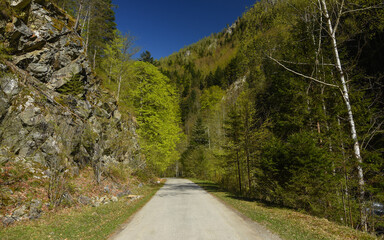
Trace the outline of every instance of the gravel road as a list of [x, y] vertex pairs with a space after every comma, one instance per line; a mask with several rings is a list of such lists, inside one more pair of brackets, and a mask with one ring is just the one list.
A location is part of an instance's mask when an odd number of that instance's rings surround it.
[[267, 240], [269, 239], [276, 240], [280, 238], [271, 233], [263, 227], [241, 216], [223, 204], [197, 185], [189, 180], [183, 179], [168, 179], [166, 183], [157, 193], [131, 220], [121, 231], [110, 238], [114, 240], [244, 240], [248, 239]]

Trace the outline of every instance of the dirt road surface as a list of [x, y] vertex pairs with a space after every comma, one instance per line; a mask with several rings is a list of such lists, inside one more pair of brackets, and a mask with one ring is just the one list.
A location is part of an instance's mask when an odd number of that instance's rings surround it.
[[198, 186], [189, 180], [183, 179], [168, 179], [166, 183], [157, 193], [131, 220], [121, 231], [110, 238], [113, 240], [269, 240], [281, 239], [272, 234], [262, 226], [242, 216], [226, 206], [214, 197]]

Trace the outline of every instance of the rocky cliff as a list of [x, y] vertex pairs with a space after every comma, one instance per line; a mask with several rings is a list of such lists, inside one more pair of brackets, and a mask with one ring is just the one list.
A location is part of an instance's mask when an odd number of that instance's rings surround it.
[[[7, 50], [9, 57], [2, 57], [0, 68], [0, 166], [4, 167], [7, 163], [18, 162], [28, 167], [37, 165], [48, 170], [44, 173], [50, 178], [56, 172], [69, 172], [76, 175], [78, 170], [86, 166], [92, 166], [97, 182], [107, 166], [112, 163], [122, 162], [134, 167], [142, 164], [140, 158], [140, 150], [137, 140], [134, 121], [120, 113], [114, 97], [100, 88], [97, 79], [93, 75], [86, 57], [82, 39], [74, 29], [75, 21], [63, 11], [48, 1], [42, 0], [7, 0], [6, 7], [9, 11], [3, 10], [0, 15], [0, 47]], [[5, 187], [7, 183], [4, 177], [0, 183], [0, 187]]]

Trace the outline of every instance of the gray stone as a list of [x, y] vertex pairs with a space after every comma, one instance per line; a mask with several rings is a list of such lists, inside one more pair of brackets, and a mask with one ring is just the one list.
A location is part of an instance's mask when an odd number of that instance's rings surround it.
[[107, 196], [104, 196], [100, 198], [99, 202], [102, 204], [107, 204], [111, 201], [110, 200]]
[[5, 65], [0, 63], [0, 69], [1, 71], [5, 71], [9, 68]]
[[30, 207], [28, 215], [28, 219], [30, 219], [31, 220], [40, 218], [42, 211], [42, 202], [40, 200], [36, 199], [35, 199], [31, 201]]
[[78, 198], [78, 202], [83, 205], [90, 205], [92, 203], [92, 199], [86, 196], [82, 195]]
[[13, 30], [10, 34], [13, 41], [12, 44], [18, 43], [19, 38], [22, 36], [26, 37], [24, 38], [29, 38], [33, 36], [33, 32], [25, 25], [23, 21], [17, 18], [14, 18], [13, 23]]
[[67, 206], [71, 206], [72, 205], [74, 200], [73, 199], [73, 198], [70, 193], [66, 192], [62, 195], [61, 199], [61, 203], [67, 205]]
[[118, 120], [120, 121], [122, 116], [120, 112], [117, 110], [115, 110], [113, 114], [113, 117]]
[[33, 51], [41, 49], [45, 46], [47, 40], [39, 38], [34, 41], [29, 41], [29, 39], [24, 39], [23, 37], [19, 40], [22, 41], [24, 40], [26, 42], [20, 43], [20, 44], [18, 48], [19, 51], [24, 51], [22, 52], [29, 51]]
[[109, 113], [105, 110], [101, 108], [96, 107], [94, 110], [94, 115], [98, 117], [106, 118], [110, 118], [110, 114], [107, 114]]
[[10, 4], [12, 8], [13, 7], [17, 9], [22, 9], [28, 5], [29, 3], [30, 5], [31, 0], [10, 0]]
[[124, 191], [123, 191], [117, 194], [118, 199], [119, 198], [130, 195], [131, 193], [131, 191], [130, 190], [126, 190]]
[[33, 199], [35, 200], [32, 200], [30, 205], [30, 209], [41, 209], [42, 207], [42, 201], [38, 199]]
[[74, 62], [71, 63], [71, 64], [63, 68], [58, 71], [53, 73], [51, 78], [47, 86], [51, 89], [56, 89], [60, 87], [69, 81], [70, 81], [73, 76], [82, 72], [82, 68], [81, 64]]
[[18, 80], [16, 76], [12, 75], [5, 75], [1, 80], [0, 85], [1, 83], [1, 88], [8, 98], [12, 97], [16, 95], [20, 92], [20, 89], [18, 84]]
[[4, 226], [8, 226], [14, 223], [15, 221], [15, 219], [11, 217], [6, 216], [6, 218], [5, 216], [2, 220], [2, 222]]
[[18, 208], [17, 209], [13, 211], [12, 216], [12, 218], [16, 219], [20, 218], [26, 214], [27, 207], [24, 204], [22, 207]]
[[115, 196], [112, 196], [111, 199], [112, 202], [117, 202], [118, 200], [119, 199]]
[[41, 147], [41, 150], [45, 153], [51, 156], [58, 154], [60, 151], [59, 146], [58, 148], [58, 143], [54, 137], [50, 136], [46, 141]]
[[30, 71], [33, 76], [37, 78], [41, 81], [43, 82], [47, 82], [49, 76], [51, 71], [51, 67], [49, 65], [40, 63], [32, 63], [28, 66], [27, 70]]
[[36, 115], [37, 115], [34, 107], [33, 106], [29, 106], [23, 111], [19, 114], [19, 116], [23, 123], [29, 126], [32, 126], [37, 124], [38, 123], [38, 119]]
[[36, 151], [33, 157], [33, 161], [37, 163], [42, 164], [42, 165], [46, 163], [45, 159], [43, 155], [40, 151]]
[[[9, 102], [6, 98], [0, 97], [0, 119], [2, 119], [4, 115], [8, 112], [8, 109], [10, 105]], [[0, 96], [2, 94], [1, 90], [0, 92]]]

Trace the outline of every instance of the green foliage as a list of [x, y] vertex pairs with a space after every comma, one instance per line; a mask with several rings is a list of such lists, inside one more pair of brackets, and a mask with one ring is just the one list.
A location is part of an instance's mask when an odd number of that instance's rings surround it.
[[128, 179], [131, 173], [131, 168], [126, 164], [122, 163], [118, 163], [116, 164], [112, 164], [108, 165], [108, 171], [107, 169], [108, 175], [108, 176], [112, 178], [113, 180], [118, 182], [123, 183], [127, 182]]
[[168, 166], [176, 160], [178, 155], [176, 151], [176, 146], [180, 139], [180, 130], [179, 126], [180, 122], [179, 108], [178, 99], [174, 89], [170, 83], [168, 78], [163, 75], [151, 64], [143, 62], [134, 62], [134, 75], [136, 87], [133, 91], [133, 103], [137, 116], [139, 127], [138, 132], [142, 139], [143, 148], [148, 161], [155, 170], [162, 172], [166, 170]]
[[[201, 146], [192, 152], [193, 140], [182, 154], [183, 172], [186, 176], [192, 176], [214, 180], [233, 192], [260, 200], [301, 210], [355, 227], [359, 222], [359, 185], [357, 171], [358, 163], [355, 158], [348, 114], [345, 102], [338, 88], [322, 85], [318, 81], [339, 85], [334, 63], [334, 57], [330, 35], [324, 30], [327, 26], [324, 16], [312, 2], [307, 0], [291, 0], [287, 1], [259, 1], [240, 20], [236, 36], [231, 38], [222, 33], [211, 36], [174, 54], [159, 63], [164, 73], [176, 84], [181, 96], [181, 108], [185, 131], [191, 140], [194, 133], [192, 126], [201, 117], [204, 129], [209, 130], [208, 138], [209, 146]], [[383, 136], [383, 69], [380, 64], [383, 54], [383, 9], [380, 1], [354, 1], [345, 3], [350, 11], [343, 13], [336, 36], [342, 64], [348, 78], [348, 87], [360, 143], [362, 143], [363, 165], [366, 186], [366, 200], [382, 202], [384, 189], [382, 184], [384, 156], [382, 152]], [[331, 13], [331, 21], [335, 24], [340, 5], [334, 1], [325, 1]], [[226, 44], [234, 45], [234, 51], [229, 58], [224, 57]], [[245, 82], [239, 81], [243, 76], [247, 77]], [[210, 51], [215, 44], [217, 51]], [[235, 39], [241, 35], [241, 42]], [[369, 224], [374, 225], [374, 217]]]
[[146, 51], [141, 54], [139, 60], [140, 61], [141, 61], [153, 64], [154, 62], [154, 61], [153, 57], [152, 57], [150, 52], [146, 50]]
[[6, 48], [4, 45], [4, 43], [0, 43], [0, 63], [2, 63], [6, 60], [9, 60], [11, 56], [10, 55], [9, 53], [10, 49]]
[[84, 92], [84, 83], [82, 80], [83, 76], [79, 73], [77, 74], [73, 74], [73, 75], [69, 81], [57, 89], [58, 92], [62, 94], [68, 95], [79, 96], [79, 95], [83, 96]]

